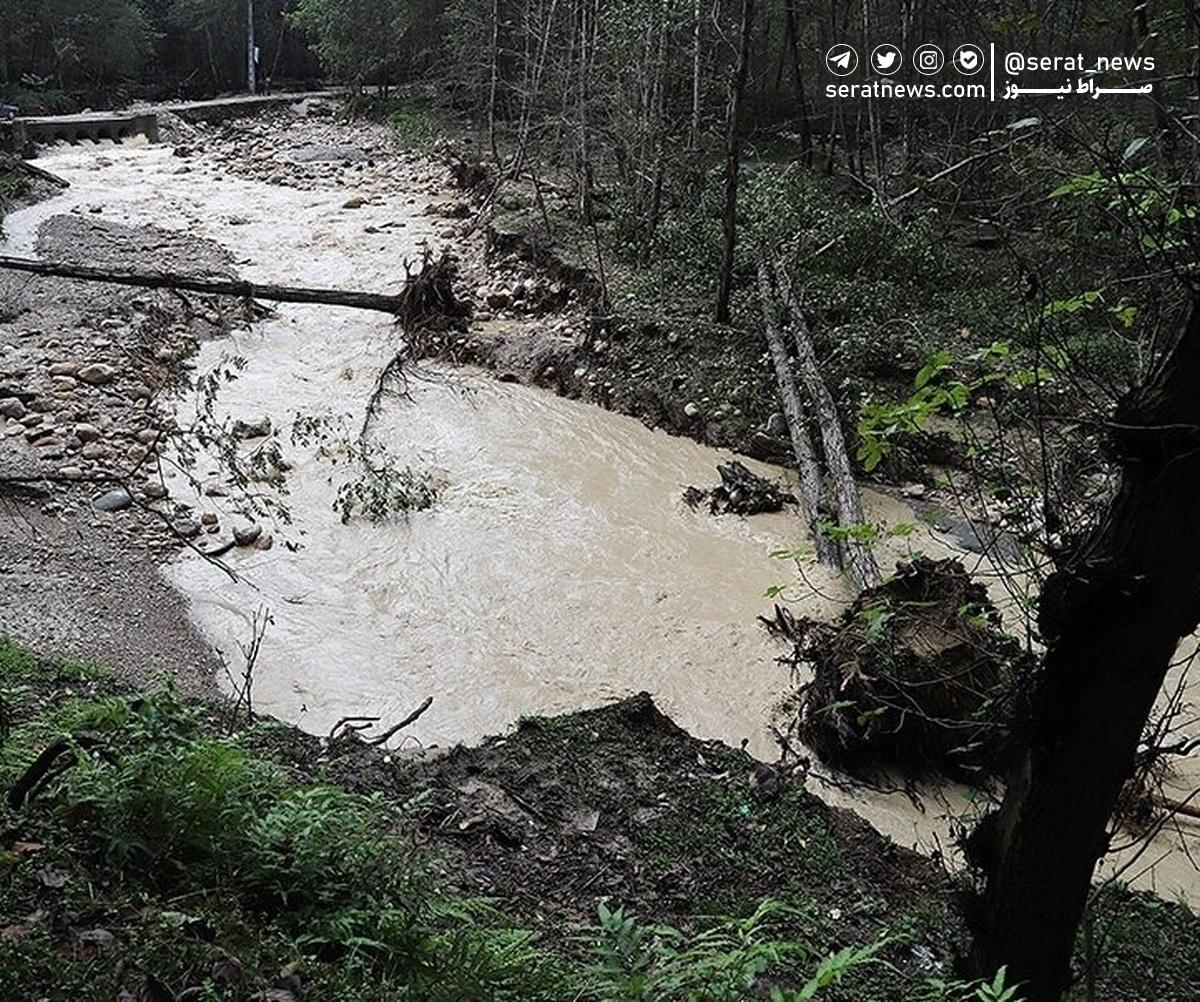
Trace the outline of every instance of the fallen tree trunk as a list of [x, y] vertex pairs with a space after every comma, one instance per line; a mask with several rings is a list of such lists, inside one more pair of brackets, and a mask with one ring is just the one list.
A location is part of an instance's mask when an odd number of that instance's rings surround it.
[[765, 258], [760, 255], [758, 270], [759, 291], [764, 323], [764, 333], [774, 365], [781, 404], [788, 428], [799, 472], [800, 506], [806, 525], [813, 538], [818, 562], [826, 566], [840, 567], [840, 555], [837, 545], [821, 528], [823, 480], [811, 437], [806, 426], [804, 406], [792, 373], [785, 341], [781, 330]]
[[257, 284], [243, 280], [193, 277], [166, 272], [134, 272], [109, 270], [87, 266], [0, 255], [0, 269], [60, 278], [146, 288], [165, 289], [282, 302], [337, 306], [395, 314], [402, 312], [408, 303], [404, 294], [389, 295], [363, 292]]
[[786, 311], [791, 317], [797, 367], [816, 418], [821, 437], [826, 469], [833, 488], [838, 524], [852, 532], [841, 543], [845, 563], [858, 588], [864, 590], [878, 585], [883, 581], [879, 565], [868, 543], [854, 537], [853, 529], [866, 524], [861, 494], [847, 448], [835, 402], [820, 372], [809, 328], [794, 294], [788, 274], [778, 259], [775, 263], [777, 283]]
[[70, 188], [70, 182], [52, 173], [16, 157], [0, 154], [0, 168], [15, 170], [63, 188]]
[[1150, 794], [1149, 799], [1151, 806], [1165, 811], [1172, 815], [1179, 815], [1194, 819], [1200, 819], [1200, 807], [1187, 802], [1169, 798], [1159, 794]]

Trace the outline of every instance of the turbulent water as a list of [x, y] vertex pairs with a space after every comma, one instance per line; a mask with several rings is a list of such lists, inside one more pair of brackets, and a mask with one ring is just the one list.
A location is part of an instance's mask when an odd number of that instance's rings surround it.
[[[377, 715], [386, 726], [432, 695], [433, 705], [406, 733], [408, 742], [445, 745], [503, 731], [522, 715], [584, 708], [646, 688], [684, 728], [774, 758], [770, 722], [790, 680], [756, 617], [771, 610], [766, 588], [796, 579], [793, 565], [770, 554], [805, 544], [795, 514], [714, 518], [680, 504], [683, 486], [712, 484], [725, 453], [647, 429], [633, 419], [469, 372], [437, 369], [411, 383], [411, 400], [389, 400], [372, 434], [402, 464], [434, 472], [446, 488], [434, 508], [384, 523], [342, 523], [332, 508], [336, 491], [353, 473], [314, 444], [294, 445], [289, 433], [297, 416], [321, 417], [353, 437], [380, 369], [397, 347], [398, 336], [385, 317], [326, 307], [280, 306], [275, 317], [201, 350], [201, 372], [236, 354], [246, 366], [218, 397], [218, 413], [245, 419], [270, 416], [290, 465], [282, 500], [292, 521], [268, 526], [277, 541], [272, 550], [233, 550], [227, 557], [239, 580], [189, 553], [165, 569], [170, 579], [189, 599], [194, 620], [238, 675], [256, 614], [271, 616], [254, 674], [254, 706], [322, 734], [343, 716]], [[390, 292], [402, 282], [401, 260], [418, 258], [420, 242], [440, 243], [421, 201], [395, 197], [346, 210], [347, 190], [307, 192], [197, 171], [180, 174], [168, 148], [52, 151], [44, 163], [73, 182], [59, 197], [9, 217], [10, 247], [31, 253], [37, 224], [55, 214], [101, 207], [106, 220], [187, 230], [226, 245], [249, 280]], [[945, 808], [962, 809], [966, 796], [952, 789], [920, 811], [902, 794], [845, 794], [815, 786], [822, 795], [853, 806], [902, 844], [946, 845]], [[1200, 891], [1178, 835], [1156, 842], [1143, 862], [1159, 864], [1138, 879], [1167, 893]], [[848, 595], [842, 581], [811, 571], [793, 611], [816, 616], [833, 615]], [[884, 566], [911, 548], [942, 556], [954, 542], [923, 529], [917, 536], [889, 541], [879, 556]], [[179, 473], [169, 483], [174, 494], [235, 524], [236, 498], [199, 497]], [[868, 516], [885, 525], [914, 520], [911, 511], [888, 497], [867, 493]], [[179, 419], [186, 421], [197, 402], [182, 399]]]

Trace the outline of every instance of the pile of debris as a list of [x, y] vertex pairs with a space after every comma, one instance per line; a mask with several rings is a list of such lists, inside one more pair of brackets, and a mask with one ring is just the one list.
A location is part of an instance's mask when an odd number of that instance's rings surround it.
[[717, 467], [722, 483], [711, 489], [703, 489], [692, 486], [685, 488], [681, 499], [693, 510], [706, 502], [712, 515], [728, 513], [750, 515], [766, 512], [778, 512], [787, 504], [794, 504], [796, 500], [794, 495], [772, 482], [752, 472], [740, 462], [734, 461]]
[[798, 688], [791, 734], [828, 763], [859, 774], [879, 765], [894, 766], [913, 776], [936, 773], [979, 782], [1000, 773], [1009, 762], [1013, 745], [1010, 726], [1019, 679], [1031, 668], [1032, 659], [1015, 640], [1001, 630], [999, 613], [982, 584], [974, 581], [959, 561], [920, 558], [898, 565], [896, 574], [879, 586], [865, 590], [834, 624], [795, 619], [781, 607], [767, 625], [794, 644], [788, 660], [796, 672], [811, 670], [812, 677]]

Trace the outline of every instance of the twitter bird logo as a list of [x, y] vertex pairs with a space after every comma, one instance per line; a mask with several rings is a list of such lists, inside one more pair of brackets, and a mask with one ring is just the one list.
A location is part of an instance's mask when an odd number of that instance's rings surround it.
[[903, 57], [898, 48], [889, 44], [884, 44], [876, 47], [872, 53], [871, 62], [876, 71], [885, 75], [891, 75], [900, 69]]

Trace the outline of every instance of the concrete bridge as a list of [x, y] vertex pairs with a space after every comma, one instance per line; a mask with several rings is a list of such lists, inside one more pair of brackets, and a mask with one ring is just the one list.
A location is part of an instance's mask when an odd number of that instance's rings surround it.
[[85, 141], [96, 143], [106, 140], [117, 143], [137, 135], [145, 136], [153, 142], [158, 140], [157, 116], [152, 112], [130, 113], [87, 113], [67, 116], [19, 117], [7, 124], [8, 137], [4, 145], [12, 152], [22, 155], [37, 147], [61, 143], [78, 144]]
[[252, 115], [273, 106], [296, 104], [305, 100], [334, 98], [336, 93], [329, 91], [269, 95], [242, 95], [206, 101], [164, 104], [120, 112], [90, 112], [59, 116], [28, 116], [0, 121], [0, 149], [21, 156], [35, 156], [38, 148], [61, 143], [74, 144], [107, 141], [118, 143], [134, 136], [146, 136], [152, 143], [159, 140], [158, 115], [163, 112], [170, 112], [189, 122], [211, 122]]

